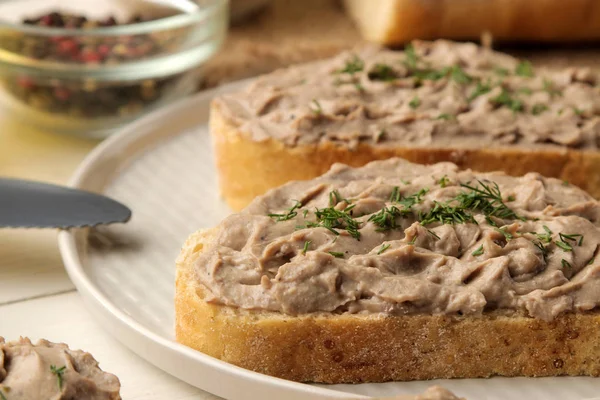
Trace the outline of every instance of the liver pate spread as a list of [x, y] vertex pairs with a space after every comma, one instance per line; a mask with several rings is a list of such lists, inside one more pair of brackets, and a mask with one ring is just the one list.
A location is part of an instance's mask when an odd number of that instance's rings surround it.
[[35, 345], [28, 339], [23, 338], [18, 341], [5, 343], [4, 339], [0, 337], [0, 400], [120, 400], [120, 382], [116, 376], [102, 371], [91, 354], [81, 351], [70, 350], [65, 344], [55, 344], [42, 339]]
[[293, 315], [321, 312], [339, 313], [430, 314], [477, 315], [489, 310], [503, 310], [549, 320], [564, 312], [584, 312], [600, 306], [600, 203], [578, 188], [556, 179], [544, 178], [534, 172], [518, 178], [498, 173], [476, 173], [469, 170], [461, 171], [452, 163], [441, 163], [430, 166], [416, 165], [397, 158], [373, 163], [355, 169], [337, 164], [326, 174], [314, 180], [291, 182], [256, 199], [242, 212], [228, 217], [216, 228], [214, 240], [205, 246], [195, 266], [197, 280], [208, 289], [207, 301], [247, 309], [271, 310]]
[[594, 149], [600, 149], [600, 88], [597, 84], [597, 75], [588, 69], [572, 68], [560, 71], [536, 70], [528, 62], [472, 44], [460, 44], [447, 41], [417, 42], [404, 53], [367, 47], [327, 60], [284, 69], [259, 78], [244, 91], [222, 96], [215, 100], [225, 118], [254, 140], [261, 141], [272, 138], [291, 146], [329, 141], [353, 147], [362, 142], [384, 146], [465, 148], [499, 146]]

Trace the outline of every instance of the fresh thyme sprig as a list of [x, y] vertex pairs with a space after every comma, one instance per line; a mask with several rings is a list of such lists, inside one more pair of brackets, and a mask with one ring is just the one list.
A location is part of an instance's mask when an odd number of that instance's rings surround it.
[[50, 369], [53, 374], [57, 376], [59, 389], [63, 390], [62, 389], [63, 385], [63, 376], [65, 372], [66, 368], [66, 366], [65, 366], [58, 368], [54, 365], [50, 365]]
[[269, 213], [268, 216], [275, 219], [276, 222], [279, 222], [289, 220], [296, 217], [297, 216], [297, 212], [296, 210], [300, 208], [302, 206], [302, 202], [296, 201], [296, 203], [289, 209], [287, 213], [283, 214], [283, 213], [279, 214], [275, 213]]

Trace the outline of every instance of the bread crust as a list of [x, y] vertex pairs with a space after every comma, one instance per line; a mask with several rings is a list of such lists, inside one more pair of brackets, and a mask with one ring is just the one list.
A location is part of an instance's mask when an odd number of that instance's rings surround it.
[[399, 157], [415, 163], [431, 164], [443, 161], [452, 161], [461, 168], [487, 172], [501, 170], [512, 176], [521, 176], [533, 171], [548, 177], [558, 178], [580, 187], [596, 198], [600, 198], [600, 152], [569, 149], [548, 150], [506, 147], [471, 149], [394, 147], [361, 143], [354, 149], [328, 142], [312, 145], [301, 145], [290, 147], [277, 140], [253, 141], [221, 112], [218, 102], [212, 102], [210, 114], [210, 129], [213, 139], [221, 193], [230, 207], [237, 211], [244, 207], [258, 195], [264, 194], [267, 190], [293, 180], [305, 180], [314, 178], [326, 172], [333, 163], [342, 163], [355, 167], [359, 167], [371, 161]]
[[400, 44], [415, 39], [478, 39], [485, 30], [492, 34], [495, 39], [507, 41], [532, 41], [563, 42], [587, 40], [596, 40], [600, 38], [600, 3], [593, 0], [528, 0], [489, 0], [483, 1], [461, 0], [392, 0], [384, 2], [378, 7], [361, 0], [345, 0], [346, 9], [357, 24], [364, 37], [368, 40], [388, 45]]
[[176, 314], [176, 338], [178, 342], [222, 360], [254, 371], [286, 379], [303, 382], [340, 383], [380, 382], [395, 380], [418, 380], [442, 378], [466, 378], [499, 376], [535, 376], [580, 375], [600, 376], [600, 342], [597, 338], [600, 327], [600, 315], [596, 313], [565, 314], [550, 322], [523, 316], [487, 313], [480, 317], [469, 317], [434, 315], [388, 316], [319, 313], [296, 317], [268, 311], [246, 310], [204, 302], [205, 289], [194, 278], [194, 265], [204, 245], [214, 239], [209, 230], [197, 232], [188, 239], [177, 261], [175, 310]]

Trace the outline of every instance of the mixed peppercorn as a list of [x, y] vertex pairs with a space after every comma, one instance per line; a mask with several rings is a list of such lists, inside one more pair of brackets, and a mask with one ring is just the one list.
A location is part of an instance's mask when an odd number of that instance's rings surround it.
[[[7, 80], [4, 84], [11, 93], [29, 105], [39, 110], [79, 117], [94, 118], [133, 114], [159, 99], [182, 77], [177, 75], [164, 78], [130, 82], [119, 82], [101, 83], [93, 79], [53, 80], [41, 81], [28, 76], [20, 76], [13, 80]], [[5, 47], [24, 56], [45, 62], [57, 62], [71, 64], [94, 65], [112, 65], [133, 61], [167, 52], [176, 46], [181, 36], [173, 32], [161, 32], [141, 35], [101, 36], [84, 35], [78, 36], [38, 36], [26, 35], [13, 41]], [[85, 16], [54, 12], [40, 16], [23, 20], [23, 24], [54, 28], [73, 29], [91, 29], [133, 24], [148, 21], [139, 15], [121, 23], [113, 16], [98, 20], [89, 19]]]

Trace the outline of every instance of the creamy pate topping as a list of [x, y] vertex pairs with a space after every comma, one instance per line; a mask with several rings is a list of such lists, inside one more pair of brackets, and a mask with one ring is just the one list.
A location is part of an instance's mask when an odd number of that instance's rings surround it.
[[17, 341], [7, 343], [0, 336], [0, 400], [120, 400], [120, 382], [116, 376], [102, 371], [91, 354], [82, 351], [69, 349], [67, 345], [52, 343], [41, 339], [37, 344], [33, 344], [29, 339], [23, 338]]
[[195, 266], [197, 280], [209, 290], [207, 301], [249, 309], [264, 309], [294, 315], [318, 312], [343, 313], [381, 313], [398, 315], [419, 313], [477, 315], [489, 310], [501, 310], [549, 320], [564, 312], [585, 312], [600, 306], [600, 203], [579, 188], [556, 179], [544, 178], [535, 172], [516, 178], [500, 173], [478, 173], [459, 169], [453, 164], [417, 165], [398, 159], [373, 162], [362, 168], [352, 168], [337, 164], [326, 174], [314, 180], [289, 183], [258, 198], [240, 213], [229, 216], [217, 227], [215, 240], [205, 247]]
[[446, 41], [416, 42], [404, 52], [400, 52], [368, 47], [345, 53], [331, 59], [284, 69], [259, 78], [245, 90], [237, 93], [224, 95], [215, 100], [225, 117], [251, 138], [258, 141], [274, 138], [289, 146], [320, 143], [326, 141], [354, 147], [361, 143], [396, 146], [477, 147], [506, 146], [595, 149], [600, 148], [600, 90], [596, 73], [584, 68], [572, 68], [556, 71], [534, 69], [531, 63], [469, 43], [461, 44]]

